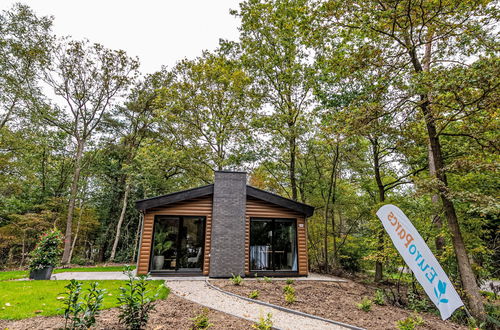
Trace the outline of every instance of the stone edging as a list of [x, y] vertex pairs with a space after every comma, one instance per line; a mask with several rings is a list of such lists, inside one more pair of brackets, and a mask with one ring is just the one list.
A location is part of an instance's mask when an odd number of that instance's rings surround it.
[[349, 329], [356, 330], [366, 330], [366, 329], [358, 327], [344, 323], [335, 321], [310, 314], [291, 309], [286, 308], [281, 306], [253, 299], [242, 296], [229, 292], [217, 287], [212, 284], [206, 278], [205, 283], [211, 288], [227, 295], [233, 296], [247, 301], [259, 304], [265, 306], [277, 309], [281, 311], [290, 313], [305, 317], [319, 320], [325, 322], [341, 326]]

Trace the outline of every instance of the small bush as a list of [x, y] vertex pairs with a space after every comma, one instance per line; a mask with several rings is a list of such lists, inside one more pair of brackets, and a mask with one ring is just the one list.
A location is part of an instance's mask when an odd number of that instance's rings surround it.
[[260, 330], [271, 330], [273, 326], [272, 318], [272, 314], [270, 313], [268, 313], [265, 318], [261, 315], [258, 322], [252, 325], [252, 328]]
[[285, 293], [285, 302], [288, 304], [293, 304], [296, 300], [295, 293], [290, 292], [286, 292], [288, 293]]
[[287, 285], [291, 285], [294, 284], [295, 281], [292, 279], [286, 279], [286, 283]]
[[385, 299], [385, 295], [383, 290], [377, 289], [374, 296], [373, 301], [375, 304], [380, 305], [384, 305], [386, 304]]
[[81, 295], [82, 289], [82, 282], [71, 280], [69, 284], [64, 287], [68, 290], [62, 295], [66, 295], [64, 302], [65, 306], [64, 311], [65, 324], [64, 329], [87, 329], [96, 324], [96, 317], [99, 313], [102, 306], [105, 290], [103, 289], [98, 289], [98, 282], [91, 283], [86, 295]]
[[423, 319], [418, 315], [416, 314], [414, 315], [406, 318], [402, 320], [397, 321], [397, 328], [401, 330], [414, 330], [416, 327], [424, 324], [424, 323]]
[[39, 238], [34, 250], [31, 251], [29, 255], [30, 257], [30, 263], [29, 267], [31, 271], [44, 268], [50, 266], [54, 267], [58, 264], [60, 255], [62, 251], [61, 246], [63, 239], [63, 235], [59, 230], [55, 229], [51, 229], [51, 230], [44, 232]]
[[240, 284], [243, 282], [243, 278], [239, 275], [236, 275], [232, 274], [232, 277], [230, 279], [231, 283], [236, 286], [242, 285]]
[[371, 310], [372, 302], [371, 300], [365, 297], [361, 302], [362, 303], [358, 303], [357, 306], [358, 308], [366, 312], [370, 311]]
[[128, 280], [124, 287], [120, 287], [121, 294], [118, 298], [119, 306], [120, 310], [119, 319], [127, 328], [135, 330], [144, 328], [149, 320], [149, 315], [155, 308], [155, 299], [159, 297], [160, 293], [158, 292], [153, 294], [148, 288], [147, 275], [141, 275], [136, 279], [132, 272], [132, 267], [128, 266], [124, 268], [124, 273], [128, 276]]
[[295, 294], [295, 290], [291, 285], [287, 285], [283, 287], [283, 291], [284, 293], [288, 293]]
[[269, 283], [273, 282], [272, 281], [272, 279], [270, 277], [264, 276], [264, 282]]
[[251, 292], [250, 293], [248, 297], [252, 299], [256, 299], [258, 298], [260, 293], [259, 294], [259, 290], [254, 290]]
[[207, 329], [213, 326], [213, 324], [209, 322], [208, 312], [208, 308], [204, 308], [203, 311], [194, 318], [190, 319], [193, 321], [193, 326], [192, 324], [191, 330], [194, 330]]

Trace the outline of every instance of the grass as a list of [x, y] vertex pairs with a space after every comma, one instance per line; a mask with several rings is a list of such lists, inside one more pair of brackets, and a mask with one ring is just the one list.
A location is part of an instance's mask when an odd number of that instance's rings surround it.
[[[55, 269], [52, 273], [76, 272], [89, 272], [122, 271], [124, 267], [122, 266], [99, 266], [95, 267], [85, 267], [65, 268]], [[12, 280], [17, 279], [23, 278], [27, 278], [30, 272], [23, 270], [17, 270], [15, 271], [0, 271], [0, 281]], [[135, 269], [135, 266], [132, 267]]]
[[[27, 318], [39, 315], [48, 316], [63, 314], [63, 301], [57, 297], [63, 297], [64, 288], [70, 281], [8, 281], [0, 282], [0, 319], [14, 320]], [[124, 285], [126, 281], [110, 280], [99, 281], [99, 287], [107, 290], [103, 304], [104, 308], [109, 308], [116, 307], [118, 303], [117, 299], [119, 295], [119, 287]], [[164, 299], [168, 296], [169, 292], [168, 288], [163, 287], [160, 292], [159, 299]], [[157, 288], [164, 281], [150, 281], [151, 288]], [[82, 281], [84, 289], [88, 288], [91, 281]]]

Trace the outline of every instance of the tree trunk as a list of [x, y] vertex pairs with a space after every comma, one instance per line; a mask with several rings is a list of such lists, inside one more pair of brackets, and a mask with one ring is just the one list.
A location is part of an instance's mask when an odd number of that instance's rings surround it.
[[72, 241], [72, 224], [76, 200], [81, 169], [81, 164], [84, 148], [84, 141], [80, 139], [77, 143], [77, 149], [75, 161], [75, 165], [69, 201], [67, 219], [65, 236], [64, 243], [64, 250], [62, 260], [62, 264], [68, 264], [69, 260], [70, 253]]
[[296, 172], [296, 139], [293, 132], [293, 127], [292, 125], [291, 132], [292, 130], [292, 135], [289, 140], [290, 156], [290, 169], [289, 171], [290, 181], [292, 192], [292, 199], [296, 201], [297, 201], [297, 193]]
[[[429, 95], [423, 94], [420, 97], [420, 107], [423, 114], [427, 132], [435, 171], [435, 176], [438, 181], [438, 189], [451, 235], [463, 287], [467, 295], [469, 306], [474, 317], [480, 320], [485, 320], [485, 312], [478, 286], [467, 255], [453, 202], [449, 197], [448, 186], [442, 155], [439, 137], [436, 130], [435, 120], [430, 108], [430, 102]], [[431, 46], [430, 41], [432, 36], [431, 32], [428, 37], [427, 47], [425, 51], [424, 68], [422, 66], [418, 58], [416, 50], [408, 39], [406, 39], [408, 54], [416, 73], [421, 73], [424, 69], [426, 65], [430, 65]]]
[[[379, 146], [377, 137], [373, 139], [369, 139], [372, 145], [373, 158], [374, 164], [374, 172], [379, 194], [379, 202], [382, 203], [385, 201], [385, 188], [382, 181], [380, 171]], [[378, 282], [382, 281], [383, 277], [383, 265], [381, 261], [376, 261], [375, 266], [375, 274], [374, 281]], [[379, 251], [382, 251], [384, 247], [384, 230], [380, 229], [378, 236], [378, 245]]]
[[[428, 154], [429, 168], [429, 173], [431, 177], [436, 177], [436, 172], [434, 164], [433, 156], [431, 148], [429, 143], [428, 149], [429, 155]], [[444, 250], [445, 240], [440, 234], [435, 237], [435, 244], [438, 255], [441, 255]], [[431, 216], [431, 220], [432, 222], [439, 232], [441, 232], [443, 221], [442, 223], [442, 219], [438, 213]], [[439, 194], [432, 194], [431, 200], [433, 205], [437, 208], [439, 201]]]
[[139, 248], [138, 244], [139, 246], [140, 237], [142, 230], [143, 223], [144, 219], [144, 214], [141, 212], [140, 214], [138, 227], [137, 228], [135, 240], [134, 245], [134, 250], [132, 256], [132, 262], [134, 262], [138, 260], [138, 255], [136, 259], [136, 255], [137, 251]]
[[127, 181], [123, 198], [122, 204], [122, 208], [116, 229], [116, 234], [111, 253], [109, 260], [109, 261], [113, 261], [115, 257], [116, 251], [120, 236], [121, 231], [121, 227], [125, 217], [128, 202], [128, 198], [130, 190], [130, 184], [127, 179], [126, 181]]
[[465, 245], [462, 236], [453, 202], [449, 196], [447, 179], [444, 167], [440, 143], [433, 117], [429, 110], [427, 96], [421, 95], [421, 108], [424, 115], [432, 153], [433, 164], [435, 169], [435, 175], [439, 182], [439, 193], [447, 220], [452, 239], [457, 260], [463, 287], [467, 295], [468, 300], [472, 315], [479, 320], [485, 320], [485, 312], [478, 286], [467, 255]]
[[[83, 197], [85, 196], [82, 196], [82, 198], [80, 201], [79, 210], [80, 208], [79, 216], [77, 224], [77, 226], [71, 247], [70, 253], [69, 254], [68, 263], [71, 263], [72, 257], [78, 236], [81, 222], [83, 213]], [[84, 192], [83, 192], [84, 194], [86, 193]]]

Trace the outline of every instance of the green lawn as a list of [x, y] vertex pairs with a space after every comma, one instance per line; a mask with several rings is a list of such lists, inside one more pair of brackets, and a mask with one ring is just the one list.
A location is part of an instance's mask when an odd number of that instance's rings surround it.
[[[0, 319], [22, 319], [40, 315], [47, 316], [63, 314], [63, 301], [57, 298], [63, 296], [64, 288], [70, 281], [6, 281], [0, 282]], [[117, 306], [117, 299], [119, 295], [119, 287], [124, 285], [125, 281], [107, 280], [99, 281], [99, 287], [107, 290], [104, 300], [104, 308], [109, 308]], [[162, 287], [159, 298], [164, 299], [167, 297], [169, 292], [168, 288]], [[164, 282], [162, 281], [150, 281], [151, 288], [155, 290]], [[91, 281], [82, 281], [84, 284], [83, 288], [86, 289]]]
[[[85, 267], [67, 268], [55, 269], [53, 273], [74, 272], [93, 272], [116, 271], [122, 271], [124, 267], [122, 266], [97, 266], [95, 267]], [[24, 278], [28, 277], [28, 271], [24, 271], [18, 270], [20, 271], [0, 271], [0, 281], [10, 280]], [[135, 269], [135, 266], [132, 267]]]

